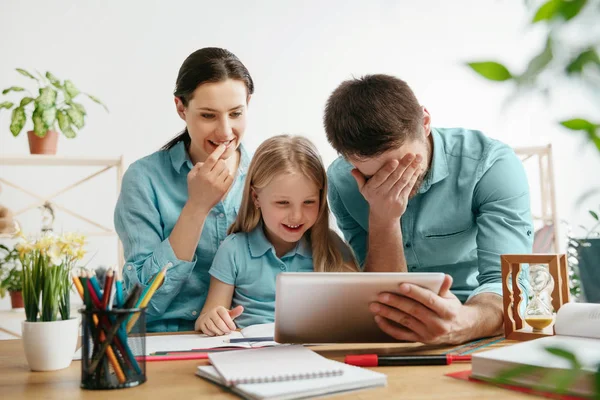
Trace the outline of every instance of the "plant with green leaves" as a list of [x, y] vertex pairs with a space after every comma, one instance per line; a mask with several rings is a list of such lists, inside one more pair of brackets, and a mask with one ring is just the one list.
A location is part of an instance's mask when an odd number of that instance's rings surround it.
[[7, 292], [14, 292], [21, 291], [22, 285], [22, 272], [18, 253], [16, 249], [10, 249], [6, 246], [0, 244], [0, 299], [6, 296]]
[[[572, 393], [571, 387], [585, 374], [582, 363], [573, 352], [558, 347], [547, 347], [545, 350], [550, 353], [569, 362], [570, 369], [545, 371], [541, 367], [530, 365], [520, 365], [516, 367], [508, 369], [499, 374], [496, 378], [491, 380], [494, 383], [502, 385], [513, 385], [518, 386], [523, 385], [515, 378], [530, 378], [538, 380], [538, 384], [533, 387], [534, 390], [542, 392], [548, 392], [560, 394], [567, 394]], [[600, 399], [600, 364], [595, 368], [592, 399]]]
[[[576, 83], [589, 90], [590, 99], [599, 99], [600, 85], [600, 40], [592, 34], [594, 25], [600, 20], [600, 0], [547, 0], [536, 9], [531, 20], [531, 25], [545, 25], [545, 41], [542, 50], [528, 61], [526, 69], [520, 74], [509, 70], [504, 64], [494, 61], [471, 61], [467, 65], [481, 76], [491, 81], [502, 82], [511, 82], [516, 85], [517, 93], [527, 90], [537, 90], [548, 95], [554, 85], [564, 81], [565, 76], [571, 82]], [[600, 153], [600, 112], [592, 122], [580, 115], [558, 121], [561, 126], [572, 131], [582, 132]]]
[[66, 234], [59, 236], [49, 233], [34, 241], [23, 240], [15, 246], [18, 251], [23, 270], [23, 288], [22, 292], [27, 322], [57, 321], [59, 314], [62, 320], [70, 319], [70, 290], [72, 286], [70, 272], [83, 257], [85, 253], [84, 247], [85, 239], [82, 235]]
[[83, 93], [69, 80], [62, 81], [48, 71], [44, 76], [36, 72], [37, 77], [20, 67], [15, 70], [22, 75], [36, 82], [38, 87], [36, 94], [21, 86], [12, 86], [3, 90], [1, 94], [15, 97], [18, 92], [21, 96], [21, 100], [6, 101], [0, 102], [0, 110], [5, 109], [12, 110], [10, 130], [15, 137], [19, 135], [29, 118], [33, 124], [33, 130], [38, 137], [44, 137], [49, 130], [57, 131], [57, 127], [68, 138], [76, 138], [77, 132], [85, 126], [86, 108], [76, 100], [81, 93], [102, 106], [108, 111], [105, 105], [97, 98], [87, 93]]
[[582, 293], [580, 271], [580, 260], [579, 262], [580, 252], [587, 250], [584, 248], [591, 247], [590, 239], [596, 239], [600, 238], [600, 218], [599, 213], [593, 210], [587, 210], [593, 221], [591, 227], [587, 227], [582, 225], [579, 227], [582, 229], [583, 235], [575, 235], [570, 228], [567, 231], [567, 252], [569, 267], [569, 277], [570, 295], [576, 300], [580, 300]]

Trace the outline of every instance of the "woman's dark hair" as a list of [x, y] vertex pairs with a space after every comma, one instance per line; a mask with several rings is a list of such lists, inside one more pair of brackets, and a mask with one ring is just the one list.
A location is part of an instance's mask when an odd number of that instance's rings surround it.
[[[220, 82], [229, 79], [240, 80], [246, 85], [248, 96], [254, 93], [254, 83], [247, 69], [235, 55], [227, 50], [219, 48], [212, 48], [208, 47], [197, 50], [188, 56], [180, 68], [176, 82], [176, 87], [173, 95], [179, 98], [186, 107], [191, 99], [196, 88], [200, 85], [206, 83]], [[191, 141], [187, 128], [183, 132], [164, 145], [162, 149], [167, 150], [171, 148], [182, 140], [188, 148]]]

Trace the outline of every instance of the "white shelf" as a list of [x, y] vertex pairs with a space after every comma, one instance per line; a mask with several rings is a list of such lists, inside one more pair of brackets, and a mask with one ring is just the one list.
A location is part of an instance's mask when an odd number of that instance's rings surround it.
[[77, 187], [114, 168], [116, 172], [116, 192], [118, 197], [120, 192], [124, 167], [122, 156], [114, 157], [94, 157], [72, 156], [42, 155], [0, 155], [0, 166], [33, 167], [59, 166], [66, 167], [103, 167], [95, 172], [87, 172], [86, 176], [71, 184], [49, 195], [41, 195], [32, 190], [20, 186], [20, 182], [11, 181], [0, 174], [0, 184], [9, 186], [34, 198], [34, 202], [14, 211], [15, 217], [29, 210], [36, 208], [45, 203], [49, 203], [58, 209], [97, 228], [96, 232], [86, 232], [85, 236], [92, 236], [117, 237], [117, 250], [118, 264], [122, 266], [124, 262], [123, 257], [123, 251], [117, 234], [113, 229], [93, 220], [93, 217], [82, 215], [69, 208], [57, 204], [54, 198]]
[[53, 155], [0, 155], [0, 165], [15, 166], [119, 166], [122, 162], [122, 157], [80, 157]]

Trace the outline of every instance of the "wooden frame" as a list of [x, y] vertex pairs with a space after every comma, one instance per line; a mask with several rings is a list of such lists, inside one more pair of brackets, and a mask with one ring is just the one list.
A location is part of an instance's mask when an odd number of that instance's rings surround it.
[[533, 158], [537, 158], [538, 162], [541, 198], [541, 215], [532, 215], [533, 219], [542, 222], [544, 226], [551, 225], [553, 228], [553, 248], [551, 251], [560, 252], [559, 235], [559, 227], [556, 206], [556, 200], [554, 180], [554, 171], [552, 151], [552, 146], [549, 144], [545, 146], [525, 147], [520, 147], [514, 148], [515, 153], [517, 154], [523, 163]]
[[[547, 328], [541, 333], [535, 332], [525, 323], [519, 312], [520, 306], [523, 300], [523, 295], [518, 283], [518, 277], [522, 271], [522, 264], [548, 264], [549, 272], [554, 280], [554, 286], [552, 292], [552, 305], [556, 313], [563, 304], [569, 302], [569, 294], [567, 264], [567, 258], [565, 254], [530, 254], [528, 255], [501, 255], [503, 302], [505, 337], [511, 340], [529, 340], [555, 334], [554, 325]], [[510, 283], [508, 278], [511, 273]]]
[[[101, 174], [114, 168], [116, 171], [116, 192], [118, 197], [120, 193], [124, 168], [123, 156], [109, 158], [87, 157], [76, 157], [49, 155], [23, 155], [21, 156], [0, 156], [0, 165], [13, 166], [56, 166], [77, 167], [81, 166], [90, 167], [97, 166], [103, 168], [59, 190], [48, 196], [41, 196], [14, 183], [4, 178], [0, 177], [0, 182], [24, 193], [36, 199], [36, 201], [14, 212], [14, 217], [47, 203], [51, 204], [55, 208], [64, 212], [97, 228], [96, 230], [81, 233], [87, 236], [118, 236], [113, 229], [58, 204], [52, 199], [90, 180]], [[117, 238], [117, 253], [119, 268], [122, 268], [124, 264], [124, 257], [121, 241]]]

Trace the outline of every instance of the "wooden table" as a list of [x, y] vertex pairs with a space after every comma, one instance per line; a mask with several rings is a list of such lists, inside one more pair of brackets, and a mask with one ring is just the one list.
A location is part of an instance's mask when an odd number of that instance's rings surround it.
[[[151, 362], [146, 364], [148, 381], [138, 387], [111, 391], [91, 391], [80, 389], [80, 361], [74, 361], [68, 369], [51, 372], [31, 372], [26, 361], [21, 340], [0, 340], [0, 397], [4, 399], [107, 399], [117, 395], [119, 399], [161, 399], [165, 400], [186, 399], [236, 399], [237, 397], [218, 386], [194, 375], [197, 366], [209, 363], [203, 360]], [[368, 400], [391, 399], [508, 399], [529, 399], [533, 397], [480, 383], [467, 382], [444, 376], [447, 373], [469, 369], [471, 364], [454, 364], [449, 366], [398, 367], [382, 367], [373, 369], [388, 375], [388, 386], [336, 395], [335, 398]], [[382, 345], [337, 345], [313, 347], [313, 349], [326, 357], [341, 361], [346, 354], [368, 352], [375, 349], [380, 353], [439, 353], [445, 349], [424, 346], [419, 344], [410, 344]]]

